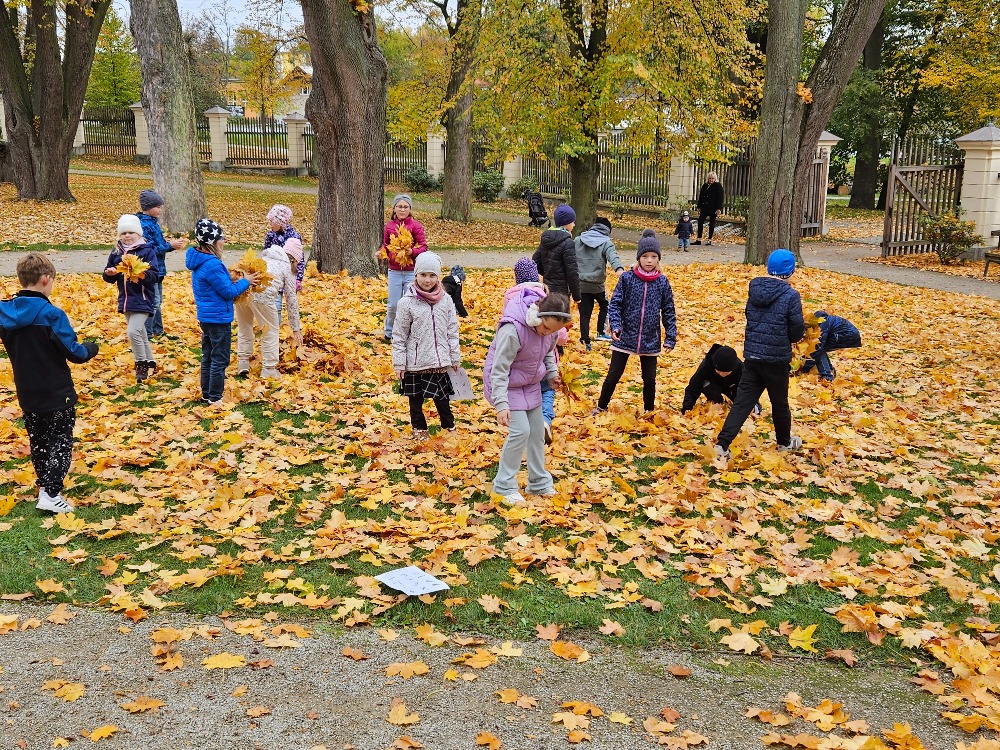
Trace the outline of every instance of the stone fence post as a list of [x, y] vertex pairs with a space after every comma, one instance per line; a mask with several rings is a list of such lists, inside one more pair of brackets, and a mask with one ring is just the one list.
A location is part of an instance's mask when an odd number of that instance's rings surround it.
[[304, 176], [307, 172], [305, 165], [305, 128], [309, 122], [302, 113], [294, 112], [286, 116], [283, 120], [287, 127], [287, 154], [288, 162], [287, 173], [291, 176]]
[[523, 177], [523, 160], [522, 156], [518, 155], [509, 160], [504, 162], [502, 166], [502, 170], [504, 178], [504, 190], [507, 191], [511, 184], [519, 180]]
[[668, 197], [672, 203], [682, 199], [686, 201], [693, 197], [697, 188], [694, 184], [695, 174], [695, 165], [684, 157], [672, 157], [670, 164], [670, 170], [668, 184]]
[[961, 204], [964, 214], [964, 219], [975, 223], [977, 233], [985, 239], [987, 246], [992, 244], [991, 232], [1000, 230], [1000, 127], [989, 125], [956, 139], [957, 146], [965, 152], [965, 163], [962, 181]]
[[208, 167], [210, 171], [220, 172], [225, 170], [228, 157], [228, 143], [226, 131], [229, 118], [231, 114], [229, 110], [216, 105], [204, 113], [209, 123], [211, 155]]
[[819, 222], [820, 223], [819, 234], [822, 235], [826, 233], [825, 223], [826, 211], [826, 202], [827, 187], [829, 183], [829, 177], [832, 148], [843, 139], [833, 134], [828, 131], [824, 130], [819, 139], [817, 149], [817, 157], [824, 160], [821, 183], [817, 187], [821, 197], [822, 209], [820, 213]]
[[81, 110], [81, 116], [76, 131], [72, 148], [72, 154], [75, 156], [83, 156], [86, 152], [86, 137], [83, 118], [83, 111], [86, 105], [85, 101]]
[[436, 177], [444, 174], [445, 162], [445, 137], [441, 132], [432, 129], [427, 132], [427, 163], [426, 170], [432, 176]]
[[134, 157], [135, 162], [147, 165], [150, 161], [150, 145], [147, 122], [141, 102], [137, 102], [129, 106], [134, 115], [136, 139], [136, 149]]

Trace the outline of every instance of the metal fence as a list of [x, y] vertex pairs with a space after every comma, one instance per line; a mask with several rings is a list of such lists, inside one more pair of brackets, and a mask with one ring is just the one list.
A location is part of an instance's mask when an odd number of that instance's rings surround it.
[[234, 117], [229, 119], [227, 126], [228, 162], [235, 166], [265, 166], [278, 167], [288, 165], [287, 145], [287, 125], [281, 120], [269, 117], [247, 118]]
[[304, 129], [303, 137], [304, 141], [304, 155], [303, 164], [312, 176], [317, 174], [315, 152], [315, 135], [311, 123], [307, 123]]
[[403, 144], [386, 140], [386, 153], [384, 169], [384, 178], [387, 183], [401, 184], [406, 172], [414, 168], [427, 168], [427, 141], [419, 141], [413, 146], [407, 146]]
[[84, 146], [86, 155], [117, 156], [134, 156], [136, 152], [136, 139], [134, 115], [128, 106], [94, 106], [84, 107], [81, 117], [85, 137]]

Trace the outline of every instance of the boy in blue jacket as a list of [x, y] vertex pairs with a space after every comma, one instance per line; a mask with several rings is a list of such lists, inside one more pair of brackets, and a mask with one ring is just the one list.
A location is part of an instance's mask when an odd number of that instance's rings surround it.
[[860, 331], [851, 322], [842, 317], [827, 314], [824, 310], [817, 310], [813, 316], [820, 320], [820, 339], [815, 349], [804, 363], [800, 372], [806, 373], [816, 366], [820, 379], [831, 382], [836, 378], [836, 370], [829, 359], [829, 352], [842, 349], [853, 348], [859, 348], [862, 344]]
[[146, 320], [145, 327], [149, 338], [165, 335], [162, 318], [163, 282], [166, 273], [166, 253], [183, 248], [185, 243], [183, 239], [165, 240], [159, 222], [164, 206], [164, 200], [158, 192], [148, 189], [140, 192], [139, 198], [140, 212], [136, 214], [140, 221], [143, 237], [153, 249], [159, 264], [159, 277], [155, 287], [155, 310]]
[[0, 336], [12, 365], [17, 398], [22, 409], [25, 427], [28, 434], [32, 462], [38, 479], [39, 493], [36, 508], [53, 513], [71, 512], [75, 508], [61, 494], [71, 462], [77, 397], [68, 363], [83, 363], [97, 355], [98, 345], [92, 342], [80, 343], [65, 313], [49, 301], [56, 274], [53, 264], [43, 254], [31, 253], [18, 262], [16, 272], [22, 289], [10, 300], [0, 301]]
[[788, 282], [795, 270], [795, 257], [788, 249], [777, 249], [770, 254], [767, 264], [768, 276], [755, 278], [750, 281], [746, 315], [747, 320], [744, 347], [744, 369], [733, 405], [716, 440], [715, 451], [718, 458], [727, 461], [731, 458], [729, 448], [764, 391], [768, 392], [779, 451], [795, 450], [802, 446], [801, 438], [791, 434], [791, 414], [788, 402], [789, 366], [792, 359], [792, 344], [804, 338], [805, 328], [800, 295]]

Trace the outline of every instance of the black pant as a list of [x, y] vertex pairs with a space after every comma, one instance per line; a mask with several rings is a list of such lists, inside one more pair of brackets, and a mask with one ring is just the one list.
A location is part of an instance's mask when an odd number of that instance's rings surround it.
[[595, 302], [599, 308], [597, 327], [598, 335], [605, 332], [608, 310], [608, 302], [605, 291], [596, 294], [581, 292], [581, 301], [579, 305], [581, 326], [580, 335], [583, 342], [590, 343], [590, 323]]
[[710, 402], [718, 404], [723, 404], [725, 400], [722, 389], [717, 385], [709, 381], [705, 381], [702, 387], [701, 392], [706, 398]]
[[717, 217], [714, 211], [710, 213], [700, 213], [697, 222], [697, 237], [700, 241], [702, 237], [704, 222], [708, 219], [709, 225], [708, 240], [713, 239]]
[[75, 406], [60, 411], [43, 413], [25, 412], [23, 416], [26, 430], [28, 434], [32, 462], [35, 470], [39, 486], [53, 497], [60, 494], [64, 486], [64, 480], [69, 470], [72, 458], [73, 432], [75, 421]]
[[[409, 402], [411, 425], [414, 430], [428, 430], [426, 418], [423, 412], [424, 396], [409, 396]], [[455, 420], [450, 405], [450, 400], [447, 398], [433, 399], [439, 416], [442, 428], [449, 429], [455, 426]]]
[[[599, 408], [606, 409], [615, 390], [623, 374], [630, 355], [620, 351], [612, 350], [609, 371], [603, 384], [598, 403]], [[645, 411], [651, 411], [654, 407], [656, 384], [657, 356], [639, 356], [643, 385], [643, 402]]]
[[771, 402], [772, 414], [777, 442], [781, 445], [786, 445], [790, 442], [791, 428], [791, 415], [788, 399], [789, 373], [788, 363], [765, 362], [749, 359], [744, 364], [743, 372], [733, 405], [716, 440], [717, 444], [727, 450], [736, 437], [761, 395], [766, 390]]

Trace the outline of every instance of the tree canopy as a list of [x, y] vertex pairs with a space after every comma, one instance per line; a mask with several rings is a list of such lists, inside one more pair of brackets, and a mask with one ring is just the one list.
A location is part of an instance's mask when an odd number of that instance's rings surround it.
[[141, 91], [141, 70], [134, 42], [123, 20], [112, 7], [108, 12], [98, 37], [94, 60], [87, 88], [86, 100], [89, 104], [127, 106], [138, 101]]

